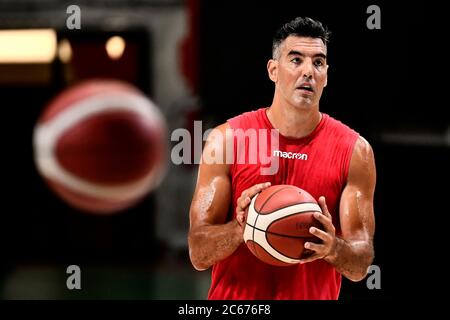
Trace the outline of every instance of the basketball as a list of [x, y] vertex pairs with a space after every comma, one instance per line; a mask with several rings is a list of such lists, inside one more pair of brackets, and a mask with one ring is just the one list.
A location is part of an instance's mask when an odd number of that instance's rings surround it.
[[313, 226], [323, 230], [321, 223], [314, 218], [313, 213], [322, 211], [314, 197], [304, 190], [292, 185], [274, 185], [264, 190], [252, 198], [250, 205], [246, 208], [246, 224], [244, 230], [244, 240], [247, 246], [254, 255], [261, 260], [269, 264], [277, 266], [289, 266], [300, 262], [300, 259], [307, 257], [313, 252], [304, 248], [304, 243], [309, 241], [319, 243], [320, 239], [310, 233], [309, 228]]
[[164, 118], [155, 104], [133, 85], [115, 80], [89, 80], [68, 88], [58, 95], [46, 106], [37, 122], [33, 133], [34, 159], [38, 171], [53, 191], [71, 206], [83, 211], [101, 214], [118, 212], [135, 204], [158, 185], [164, 175], [166, 159], [166, 126]]

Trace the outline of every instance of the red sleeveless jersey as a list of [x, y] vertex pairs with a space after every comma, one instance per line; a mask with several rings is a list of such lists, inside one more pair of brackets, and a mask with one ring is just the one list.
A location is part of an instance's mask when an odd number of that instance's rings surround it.
[[[359, 135], [350, 128], [326, 114], [322, 113], [322, 119], [312, 133], [300, 139], [290, 139], [279, 134], [278, 146], [268, 148], [267, 155], [274, 161], [278, 161], [278, 170], [272, 174], [260, 174], [265, 162], [258, 158], [255, 164], [246, 157], [246, 161], [238, 161], [242, 153], [253, 153], [248, 138], [240, 148], [236, 147], [236, 135], [234, 139], [234, 162], [229, 166], [232, 185], [232, 203], [229, 214], [229, 220], [234, 219], [237, 199], [245, 189], [259, 183], [270, 181], [272, 185], [283, 184], [295, 185], [305, 190], [317, 199], [324, 195], [338, 235], [340, 233], [339, 220], [339, 199], [346, 182], [353, 148]], [[273, 266], [262, 262], [251, 253], [244, 243], [233, 254], [212, 266], [212, 282], [207, 299], [290, 299], [338, 299], [341, 283], [341, 276], [334, 267], [323, 260], [317, 260], [309, 263], [283, 267]], [[227, 121], [232, 129], [270, 131], [274, 129], [267, 116], [265, 107], [255, 111], [247, 112]], [[256, 134], [259, 140], [267, 138]], [[271, 139], [269, 134], [267, 139]]]

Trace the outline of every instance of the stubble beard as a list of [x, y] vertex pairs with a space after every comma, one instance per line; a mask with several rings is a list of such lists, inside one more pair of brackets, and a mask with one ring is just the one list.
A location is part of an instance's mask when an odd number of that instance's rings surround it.
[[298, 96], [294, 96], [293, 99], [293, 104], [296, 108], [303, 109], [309, 109], [311, 108], [313, 104], [313, 100], [312, 97]]

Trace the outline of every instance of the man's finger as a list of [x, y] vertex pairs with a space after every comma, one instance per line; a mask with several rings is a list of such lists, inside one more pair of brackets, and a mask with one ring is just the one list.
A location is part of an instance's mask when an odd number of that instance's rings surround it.
[[313, 235], [317, 237], [323, 241], [327, 241], [329, 239], [330, 235], [326, 232], [317, 228], [313, 227], [310, 227], [309, 232]]
[[315, 252], [317, 252], [323, 248], [323, 245], [314, 243], [312, 242], [306, 242], [304, 245], [305, 248], [311, 250]]
[[248, 189], [244, 190], [241, 194], [241, 195], [238, 199], [246, 199], [247, 197], [251, 198], [264, 189], [270, 186], [272, 184], [269, 182], [265, 182], [267, 183], [263, 183], [257, 184]]
[[332, 219], [332, 217], [327, 207], [326, 200], [324, 196], [321, 196], [318, 202], [322, 210], [322, 213], [327, 216], [331, 219]]
[[267, 182], [263, 183], [257, 184], [250, 188], [249, 191], [248, 196], [251, 198], [255, 195], [271, 185], [271, 183], [270, 182]]

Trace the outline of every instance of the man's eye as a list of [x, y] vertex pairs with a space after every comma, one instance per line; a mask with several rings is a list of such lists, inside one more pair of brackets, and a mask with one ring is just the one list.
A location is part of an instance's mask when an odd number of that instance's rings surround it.
[[297, 64], [301, 62], [301, 59], [299, 58], [294, 58], [290, 61]]
[[319, 60], [317, 60], [314, 62], [315, 66], [323, 66], [324, 65], [323, 61]]

